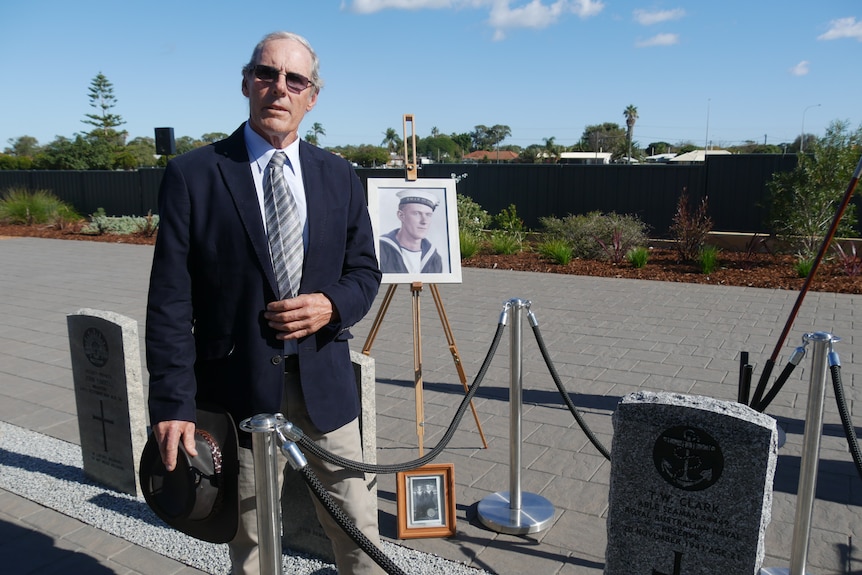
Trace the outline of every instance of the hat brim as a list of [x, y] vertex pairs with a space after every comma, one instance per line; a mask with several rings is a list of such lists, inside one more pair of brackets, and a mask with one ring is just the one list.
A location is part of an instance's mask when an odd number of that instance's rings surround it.
[[[157, 442], [151, 432], [143, 451], [140, 464], [140, 481], [145, 500], [156, 515], [172, 527], [195, 538], [214, 543], [226, 543], [234, 538], [238, 529], [239, 511], [238, 482], [239, 465], [238, 458], [238, 444], [236, 427], [230, 414], [219, 408], [198, 405], [196, 429], [207, 431], [219, 446], [222, 454], [222, 467], [217, 504], [206, 518], [194, 520], [188, 517], [187, 508], [194, 503], [193, 473], [190, 473], [189, 462], [194, 462], [196, 458], [187, 458], [184, 451], [178, 455], [177, 466], [172, 472], [167, 472], [161, 460]], [[199, 450], [198, 457], [209, 456]]]

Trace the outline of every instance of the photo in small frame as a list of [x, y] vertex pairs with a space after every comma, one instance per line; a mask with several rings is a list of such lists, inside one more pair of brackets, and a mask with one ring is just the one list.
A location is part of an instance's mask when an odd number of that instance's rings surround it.
[[426, 283], [461, 283], [460, 249], [457, 216], [457, 200], [454, 179], [405, 180], [400, 178], [369, 178], [367, 182], [368, 194], [368, 207], [374, 233], [376, 251], [380, 268], [383, 273], [382, 283], [389, 284], [421, 282]]
[[449, 537], [455, 534], [454, 464], [429, 464], [417, 469], [404, 472], [398, 472], [396, 478], [397, 517], [398, 521], [397, 537], [401, 539], [441, 537]]

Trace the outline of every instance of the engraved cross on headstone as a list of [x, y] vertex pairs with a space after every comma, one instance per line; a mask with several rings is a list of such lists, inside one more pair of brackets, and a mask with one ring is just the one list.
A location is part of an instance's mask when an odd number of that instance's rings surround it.
[[666, 574], [659, 571], [653, 568], [652, 575], [681, 575], [681, 564], [682, 552], [674, 551], [675, 558], [674, 559], [674, 566], [672, 574]]
[[107, 438], [106, 427], [106, 423], [111, 424], [115, 424], [114, 420], [105, 418], [104, 409], [104, 404], [103, 400], [99, 400], [101, 414], [100, 416], [94, 415], [92, 416], [94, 420], [100, 421], [102, 425], [102, 429], [104, 446], [104, 451], [107, 452], [108, 450]]

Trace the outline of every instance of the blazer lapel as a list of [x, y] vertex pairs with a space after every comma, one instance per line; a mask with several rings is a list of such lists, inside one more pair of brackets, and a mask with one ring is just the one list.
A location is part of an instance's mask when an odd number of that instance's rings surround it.
[[232, 198], [243, 226], [251, 242], [261, 268], [264, 272], [274, 293], [279, 293], [272, 265], [267, 237], [263, 224], [260, 206], [252, 177], [247, 150], [243, 134], [243, 125], [228, 138], [218, 144], [221, 157], [218, 163], [228, 192]]
[[326, 233], [328, 213], [328, 203], [332, 199], [327, 197], [327, 189], [325, 183], [324, 164], [315, 152], [314, 147], [302, 140], [300, 144], [300, 160], [302, 167], [307, 209], [308, 241], [305, 253], [305, 261], [303, 267], [303, 284], [306, 277], [314, 276], [314, 266], [310, 266], [308, 262], [314, 262], [318, 257], [331, 258], [333, 254], [329, 253], [330, 242]]

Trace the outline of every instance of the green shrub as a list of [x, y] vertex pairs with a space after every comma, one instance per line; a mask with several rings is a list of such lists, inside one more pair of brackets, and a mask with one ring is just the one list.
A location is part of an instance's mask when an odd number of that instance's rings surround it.
[[500, 213], [494, 217], [494, 223], [496, 228], [513, 234], [523, 234], [525, 230], [522, 219], [517, 214], [516, 206], [514, 204], [510, 204], [507, 208], [502, 209]]
[[585, 259], [610, 259], [619, 263], [630, 249], [636, 246], [645, 244], [647, 240], [647, 226], [635, 216], [612, 213], [604, 214], [597, 211], [582, 215], [569, 215], [564, 218], [544, 217], [540, 219], [543, 229], [543, 234], [547, 241], [554, 239], [564, 240], [572, 247], [573, 257]]
[[645, 247], [639, 246], [630, 249], [625, 256], [632, 266], [639, 269], [645, 267], [648, 261], [649, 255], [649, 250]]
[[701, 271], [703, 274], [708, 275], [714, 272], [718, 268], [719, 260], [719, 249], [714, 246], [704, 246], [699, 250], [698, 260]]
[[459, 242], [461, 259], [470, 258], [478, 252], [481, 242], [478, 236], [463, 229], [459, 231]]
[[492, 218], [480, 205], [467, 196], [459, 193], [457, 196], [457, 208], [459, 229], [465, 231], [474, 235], [478, 235], [483, 230], [488, 228]]
[[560, 265], [566, 265], [570, 263], [572, 259], [572, 250], [570, 245], [563, 240], [557, 239], [553, 239], [548, 241], [540, 243], [537, 247], [538, 252], [544, 257]]
[[814, 263], [814, 259], [800, 256], [794, 264], [794, 268], [796, 272], [798, 277], [802, 278], [806, 278], [810, 273], [813, 267]]
[[490, 242], [491, 250], [496, 254], [509, 255], [517, 253], [522, 250], [522, 243], [520, 239], [505, 231], [501, 230], [495, 230], [490, 237]]
[[0, 199], [0, 220], [6, 223], [30, 225], [51, 223], [63, 227], [67, 224], [81, 218], [74, 209], [60, 200], [48, 190], [38, 190], [31, 192], [24, 188], [9, 188]]
[[115, 217], [107, 216], [103, 208], [99, 208], [95, 213], [90, 216], [90, 222], [82, 228], [81, 233], [91, 235], [102, 235], [106, 234], [127, 235], [133, 234], [138, 235], [152, 236], [158, 228], [159, 217], [150, 213], [146, 216], [125, 216]]

